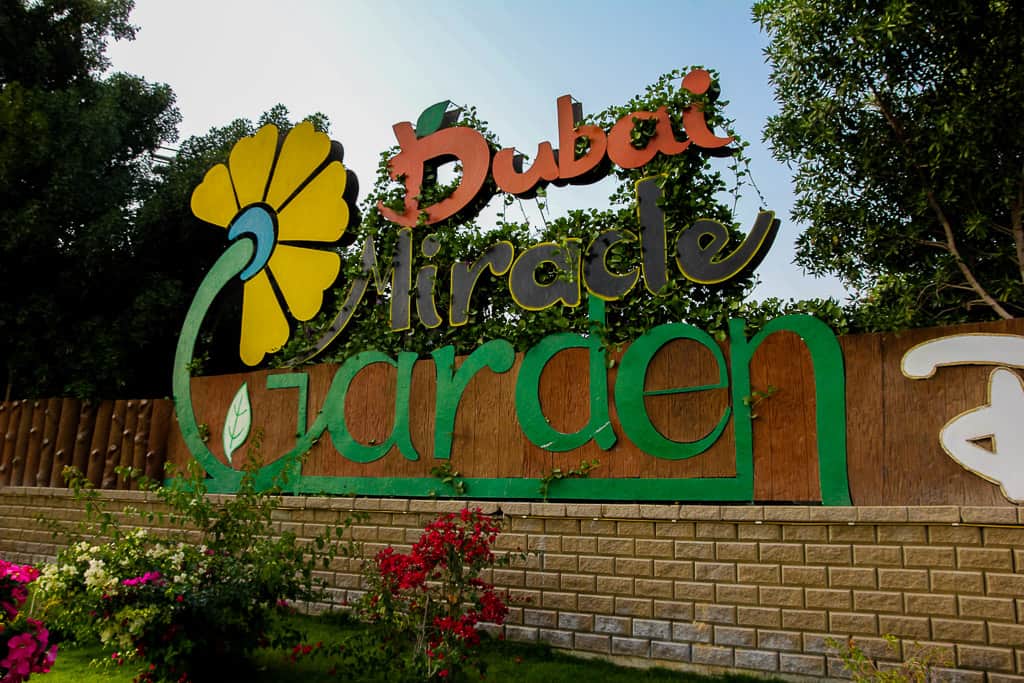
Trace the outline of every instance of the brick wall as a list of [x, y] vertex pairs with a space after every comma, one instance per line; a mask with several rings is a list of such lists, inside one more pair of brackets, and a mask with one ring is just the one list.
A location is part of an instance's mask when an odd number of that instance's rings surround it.
[[[882, 635], [898, 636], [898, 657], [910, 657], [921, 647], [942, 651], [950, 665], [940, 670], [940, 680], [1024, 682], [1024, 509], [1012, 507], [881, 507], [709, 506], [468, 502], [507, 520], [500, 548], [531, 551], [527, 560], [492, 572], [494, 582], [509, 589], [515, 602], [505, 633], [509, 639], [536, 641], [636, 664], [654, 664], [709, 671], [739, 669], [804, 680], [843, 676], [839, 662], [831, 655], [824, 639], [852, 636], [868, 653], [884, 661], [892, 659]], [[277, 513], [278, 523], [301, 534], [315, 534], [347, 509], [363, 510], [369, 519], [352, 530], [368, 557], [387, 544], [401, 546], [417, 539], [422, 526], [440, 512], [461, 509], [465, 502], [393, 499], [286, 498]], [[0, 488], [0, 555], [12, 560], [37, 562], [53, 558], [58, 547], [36, 521], [40, 515], [73, 521], [81, 512], [66, 489]], [[358, 567], [339, 559], [327, 574], [336, 603], [359, 597]], [[155, 505], [145, 493], [104, 492], [111, 505]]]

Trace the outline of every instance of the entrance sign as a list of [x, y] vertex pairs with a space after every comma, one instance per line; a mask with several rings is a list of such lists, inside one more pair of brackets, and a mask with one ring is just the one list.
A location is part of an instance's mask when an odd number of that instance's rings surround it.
[[[886, 365], [889, 356], [856, 339], [839, 340], [824, 323], [809, 315], [780, 315], [751, 334], [742, 318], [729, 319], [720, 338], [680, 321], [647, 327], [624, 350], [607, 349], [600, 336], [607, 302], [627, 301], [639, 285], [656, 298], [677, 275], [701, 286], [726, 283], [760, 265], [780, 225], [771, 212], [760, 212], [738, 244], [729, 244], [730, 229], [715, 220], [696, 220], [669, 234], [657, 176], [642, 177], [635, 185], [636, 228], [608, 228], [592, 239], [518, 246], [500, 240], [465, 260], [442, 262], [429, 226], [443, 220], [470, 218], [499, 190], [516, 197], [534, 196], [541, 187], [594, 181], [612, 168], [641, 169], [659, 156], [727, 153], [732, 138], [715, 135], [697, 103], [680, 112], [634, 112], [604, 129], [581, 122], [582, 106], [567, 94], [556, 101], [557, 143], [542, 140], [528, 169], [514, 147], [495, 152], [479, 132], [456, 124], [459, 115], [446, 100], [430, 107], [417, 120], [393, 125], [399, 148], [387, 171], [404, 191], [399, 201], [376, 209], [393, 224], [396, 239], [386, 252], [369, 236], [353, 246], [362, 270], [340, 282], [339, 240], [352, 238], [357, 221], [355, 176], [344, 165], [342, 145], [304, 123], [285, 134], [269, 125], [235, 144], [227, 163], [212, 167], [190, 200], [195, 215], [226, 230], [230, 245], [210, 269], [186, 315], [175, 357], [174, 396], [182, 449], [206, 468], [215, 492], [232, 492], [241, 479], [239, 454], [255, 428], [267, 431], [258, 485], [268, 485], [284, 473], [292, 492], [424, 497], [466, 494], [487, 498], [635, 501], [819, 501], [829, 506], [852, 504], [847, 447], [860, 461], [889, 453], [889, 443], [906, 441], [895, 426], [880, 434], [859, 427], [847, 443], [849, 421], [878, 419], [866, 408], [873, 394], [904, 391], [884, 378], [873, 389], [861, 369]], [[333, 365], [192, 380], [187, 372], [204, 318], [214, 301], [236, 278], [244, 283], [239, 354], [250, 368], [289, 342], [290, 318], [307, 322], [321, 311], [326, 289], [339, 286], [343, 305], [310, 357], [341, 336], [373, 286], [388, 305], [387, 326], [394, 333], [470, 324], [481, 278], [504, 282], [517, 306], [528, 311], [587, 305], [589, 332], [551, 333], [520, 353], [505, 339], [484, 339], [460, 358], [452, 346], [390, 354], [368, 347]], [[1024, 499], [1017, 416], [1024, 404], [1024, 385], [1013, 370], [999, 366], [990, 375], [987, 404], [949, 420], [939, 435], [944, 452], [964, 467], [997, 484], [1010, 499]], [[991, 335], [928, 340], [904, 353], [904, 376], [923, 380], [951, 363], [1024, 367], [1022, 337]], [[426, 205], [422, 185], [452, 160], [462, 167], [452, 193]], [[694, 69], [680, 86], [698, 95], [712, 87], [709, 73]], [[608, 252], [623, 243], [638, 246], [636, 261], [609, 265]], [[579, 478], [560, 478], [549, 493], [552, 471], [567, 472], [578, 461]], [[845, 364], [869, 357], [869, 365], [845, 369]], [[847, 387], [847, 371], [856, 373], [859, 385]]]

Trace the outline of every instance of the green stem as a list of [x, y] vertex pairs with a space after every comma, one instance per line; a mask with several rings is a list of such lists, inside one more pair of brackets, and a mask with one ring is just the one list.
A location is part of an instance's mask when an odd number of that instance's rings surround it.
[[192, 455], [217, 483], [216, 488], [224, 487], [234, 491], [241, 480], [241, 472], [222, 463], [213, 455], [200, 435], [192, 404], [190, 375], [188, 367], [194, 356], [195, 346], [203, 320], [214, 300], [224, 287], [240, 273], [251, 260], [255, 249], [253, 242], [247, 238], [233, 243], [214, 264], [200, 285], [187, 313], [178, 341], [173, 368], [173, 392], [177, 417], [184, 441]]

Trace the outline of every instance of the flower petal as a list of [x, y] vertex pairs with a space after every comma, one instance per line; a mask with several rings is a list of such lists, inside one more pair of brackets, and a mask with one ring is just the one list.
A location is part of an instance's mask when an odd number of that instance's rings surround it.
[[254, 366], [261, 362], [266, 353], [277, 351], [287, 342], [289, 335], [289, 325], [281, 309], [266, 272], [262, 271], [245, 283], [243, 291], [243, 304], [240, 343], [240, 356], [245, 365]]
[[346, 172], [344, 166], [336, 160], [330, 164], [304, 187], [301, 192], [278, 213], [278, 237], [280, 241], [296, 240], [305, 241], [334, 242], [338, 240], [345, 230], [349, 219], [349, 208], [343, 197], [346, 183]]
[[219, 226], [227, 227], [236, 214], [238, 209], [227, 166], [223, 164], [218, 164], [207, 172], [202, 182], [193, 192], [191, 198], [191, 206], [193, 214], [200, 219]]
[[254, 135], [240, 139], [232, 149], [229, 160], [230, 173], [240, 207], [244, 207], [252, 203], [262, 201], [276, 152], [278, 139], [278, 128], [272, 124], [266, 124]]
[[327, 135], [316, 131], [311, 123], [307, 121], [295, 126], [288, 134], [283, 144], [265, 201], [276, 210], [298, 188], [327, 157], [330, 150], [330, 140]]
[[297, 319], [303, 321], [311, 319], [319, 312], [323, 299], [323, 292], [335, 281], [340, 270], [340, 257], [337, 253], [278, 244], [269, 261], [268, 266], [277, 282], [292, 315]]

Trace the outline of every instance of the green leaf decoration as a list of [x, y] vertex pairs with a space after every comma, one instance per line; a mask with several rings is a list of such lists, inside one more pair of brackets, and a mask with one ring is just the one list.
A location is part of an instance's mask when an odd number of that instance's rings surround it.
[[223, 432], [223, 442], [224, 450], [228, 463], [231, 463], [233, 452], [244, 443], [249, 434], [251, 423], [251, 406], [246, 382], [244, 382], [233, 398], [226, 417]]
[[415, 133], [418, 139], [431, 134], [439, 130], [442, 126], [447, 108], [452, 103], [448, 100], [437, 103], [429, 107], [422, 112], [418, 118], [415, 128]]

